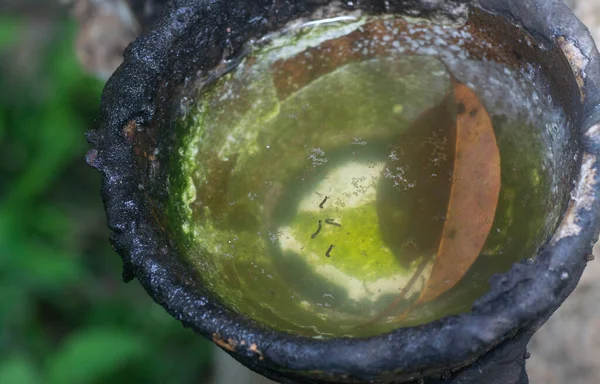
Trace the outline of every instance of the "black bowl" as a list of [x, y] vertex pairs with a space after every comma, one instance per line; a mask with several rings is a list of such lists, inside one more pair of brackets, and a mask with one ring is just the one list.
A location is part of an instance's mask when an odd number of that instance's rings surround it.
[[[599, 215], [600, 95], [600, 58], [588, 31], [561, 1], [539, 0], [422, 0], [367, 0], [339, 3], [327, 0], [217, 0], [213, 1], [173, 0], [152, 30], [126, 49], [125, 61], [105, 86], [98, 128], [87, 136], [94, 147], [88, 153], [86, 161], [104, 175], [102, 190], [114, 247], [124, 260], [124, 280], [138, 279], [154, 299], [185, 326], [212, 340], [247, 367], [280, 382], [333, 383], [397, 383], [425, 379], [421, 382], [504, 383], [527, 382], [524, 364], [528, 340], [575, 288], [598, 236]], [[467, 313], [369, 338], [337, 338], [318, 340], [269, 329], [225, 307], [197, 278], [186, 262], [173, 225], [163, 211], [168, 202], [167, 178], [173, 150], [173, 123], [186, 87], [199, 72], [209, 70], [239, 54], [246, 42], [277, 30], [296, 18], [307, 17], [325, 5], [330, 12], [362, 11], [368, 14], [398, 13], [436, 20], [460, 21], [464, 17], [501, 44], [505, 48], [488, 52], [490, 58], [515, 66], [529, 62], [548, 79], [548, 89], [572, 121], [564, 140], [560, 172], [563, 215], [560, 225], [533, 261], [515, 264], [509, 273], [492, 278], [490, 291]], [[535, 43], [532, 47], [518, 42], [522, 35], [529, 35]]]

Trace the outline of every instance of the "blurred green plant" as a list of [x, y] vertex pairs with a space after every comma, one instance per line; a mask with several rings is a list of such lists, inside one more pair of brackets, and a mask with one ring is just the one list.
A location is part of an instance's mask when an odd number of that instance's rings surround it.
[[53, 20], [50, 28], [42, 29], [43, 49], [23, 58], [18, 49], [35, 33], [27, 19], [0, 18], [0, 384], [130, 383], [207, 383], [210, 375], [210, 344], [183, 327], [152, 301], [137, 283], [126, 285], [120, 281], [120, 261], [108, 244], [108, 232], [99, 194], [100, 177], [83, 163], [83, 158], [87, 147], [83, 134], [92, 127], [97, 114], [102, 84], [84, 74], [75, 58], [73, 48], [74, 26], [67, 20]]

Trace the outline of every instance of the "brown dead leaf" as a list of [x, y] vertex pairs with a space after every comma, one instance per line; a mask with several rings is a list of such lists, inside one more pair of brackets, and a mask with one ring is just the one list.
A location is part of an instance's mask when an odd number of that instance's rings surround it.
[[500, 155], [490, 117], [474, 92], [465, 85], [454, 81], [454, 92], [458, 107], [457, 116], [457, 135], [453, 181], [445, 223], [433, 270], [421, 294], [413, 306], [435, 299], [456, 285], [463, 277], [478, 257], [484, 245], [492, 226], [500, 193], [501, 179]]
[[[462, 279], [479, 255], [491, 230], [498, 202], [501, 184], [500, 154], [490, 117], [474, 92], [465, 85], [453, 80], [454, 96], [457, 108], [456, 127], [456, 147], [455, 151], [452, 183], [446, 218], [432, 271], [418, 299], [406, 310], [396, 317], [395, 322], [404, 319], [416, 306], [435, 299], [452, 288]], [[367, 324], [372, 324], [389, 315], [401, 302], [432, 260], [425, 258], [399, 296], [386, 310]]]

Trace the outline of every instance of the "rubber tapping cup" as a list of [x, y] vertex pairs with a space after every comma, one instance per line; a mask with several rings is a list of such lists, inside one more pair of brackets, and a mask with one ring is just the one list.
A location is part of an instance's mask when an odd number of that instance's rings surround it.
[[124, 280], [138, 279], [152, 297], [185, 326], [210, 339], [247, 367], [282, 383], [526, 383], [525, 362], [527, 341], [576, 286], [598, 236], [600, 128], [598, 53], [588, 31], [561, 1], [533, 0], [426, 1], [230, 0], [175, 0], [169, 3], [153, 28], [127, 49], [124, 63], [105, 86], [98, 128], [89, 133], [88, 163], [104, 174], [102, 191], [115, 250], [124, 258]]

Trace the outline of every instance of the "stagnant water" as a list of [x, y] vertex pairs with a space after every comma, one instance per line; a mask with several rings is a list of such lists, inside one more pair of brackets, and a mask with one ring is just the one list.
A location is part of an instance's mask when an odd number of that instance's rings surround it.
[[[229, 307], [269, 327], [314, 337], [374, 335], [404, 326], [420, 324], [448, 315], [468, 311], [474, 300], [485, 293], [490, 275], [507, 270], [512, 263], [532, 257], [554, 227], [559, 213], [552, 174], [551, 128], [567, 124], [564, 115], [548, 98], [540, 96], [536, 80], [525, 68], [519, 72], [481, 58], [473, 59], [461, 46], [473, 38], [468, 27], [443, 27], [396, 18], [381, 19], [352, 18], [339, 23], [314, 22], [260, 42], [227, 73], [205, 82], [180, 124], [183, 132], [177, 165], [188, 176], [179, 183], [174, 180], [171, 195], [183, 214], [182, 226], [189, 259], [206, 285]], [[479, 112], [488, 122], [491, 140], [486, 147], [472, 149], [487, 168], [484, 175], [462, 158], [460, 129]], [[464, 204], [464, 192], [487, 195], [485, 206]], [[433, 278], [433, 285], [447, 284], [428, 299], [420, 298]], [[465, 110], [465, 93], [479, 110]], [[539, 122], [541, 108], [547, 112], [547, 121]]]

